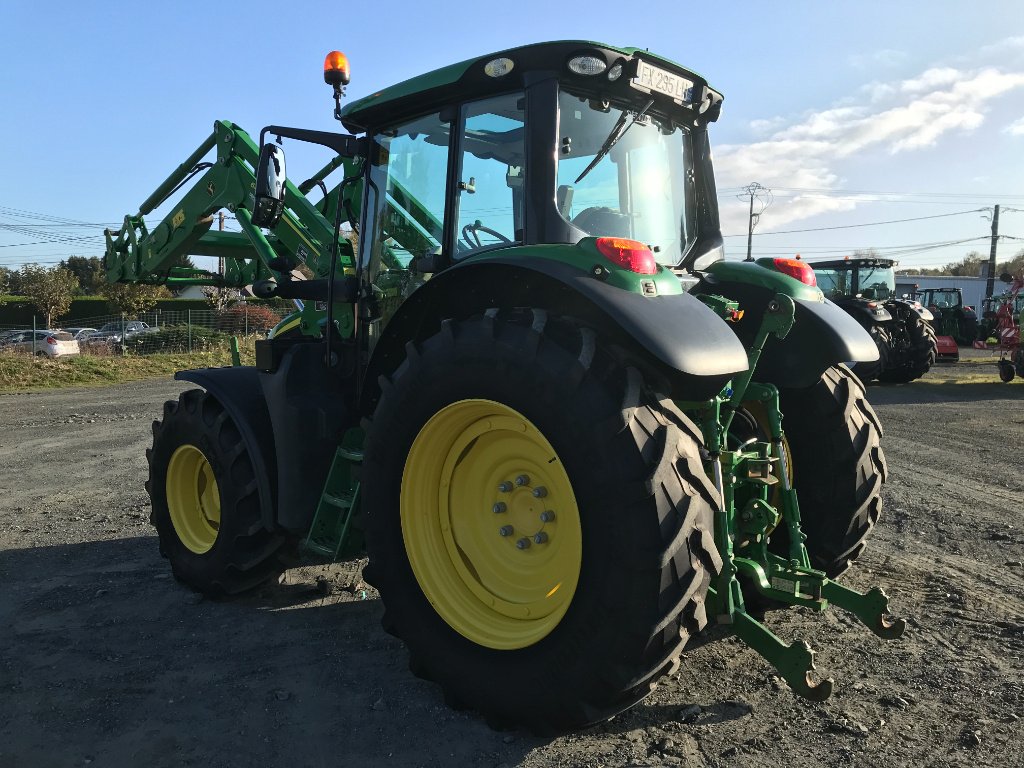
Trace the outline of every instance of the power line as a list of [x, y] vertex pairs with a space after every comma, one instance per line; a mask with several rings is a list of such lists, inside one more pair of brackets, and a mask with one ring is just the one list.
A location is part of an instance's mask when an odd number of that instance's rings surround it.
[[[988, 211], [987, 207], [971, 210], [951, 213], [884, 221], [825, 227], [786, 230], [760, 233], [764, 236], [770, 235], [800, 233], [846, 229], [901, 223], [949, 217]], [[722, 237], [745, 237], [747, 233], [724, 235]]]
[[[896, 192], [856, 190], [833, 188], [793, 187], [779, 186], [772, 186], [775, 191], [782, 192], [831, 194], [887, 196], [898, 197], [923, 197], [990, 200], [991, 199], [999, 199], [1024, 200], [1024, 194], [1017, 195], [986, 193], [917, 192]], [[744, 187], [732, 187], [730, 188], [722, 188], [718, 191], [725, 193], [737, 193], [742, 191]]]

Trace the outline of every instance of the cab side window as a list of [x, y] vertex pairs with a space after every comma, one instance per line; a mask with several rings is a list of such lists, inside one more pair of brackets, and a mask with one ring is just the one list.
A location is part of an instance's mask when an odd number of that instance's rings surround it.
[[525, 96], [520, 92], [469, 103], [462, 107], [463, 128], [459, 180], [456, 205], [456, 259], [477, 251], [523, 241], [525, 181]]

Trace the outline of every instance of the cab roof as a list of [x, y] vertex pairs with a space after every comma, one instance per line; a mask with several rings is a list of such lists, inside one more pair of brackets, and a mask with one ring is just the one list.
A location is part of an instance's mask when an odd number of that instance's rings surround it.
[[[570, 40], [531, 44], [476, 57], [414, 77], [347, 104], [341, 111], [342, 122], [348, 130], [356, 132], [379, 126], [458, 101], [519, 89], [548, 75], [583, 87], [599, 85], [610, 86], [604, 74], [585, 76], [575, 74], [566, 68], [569, 58], [587, 53], [603, 58], [608, 69], [618, 62], [627, 67], [640, 60], [668, 70], [693, 82], [691, 101], [685, 106], [693, 110], [704, 123], [717, 120], [723, 96], [709, 87], [705, 78], [673, 61], [644, 49], [631, 47], [621, 48], [598, 42]], [[501, 77], [488, 76], [484, 71], [486, 63], [499, 58], [511, 59], [514, 67]], [[627, 73], [621, 80], [629, 79]]]

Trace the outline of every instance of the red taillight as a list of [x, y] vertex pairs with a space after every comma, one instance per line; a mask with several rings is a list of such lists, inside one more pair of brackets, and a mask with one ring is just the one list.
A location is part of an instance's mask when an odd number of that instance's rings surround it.
[[657, 270], [657, 263], [653, 253], [647, 245], [634, 240], [620, 238], [602, 237], [596, 240], [596, 246], [601, 253], [611, 261], [633, 272], [640, 274], [655, 274]]
[[53, 336], [50, 336], [46, 337], [45, 342], [50, 345], [54, 345], [58, 342], [56, 340]]
[[776, 269], [810, 286], [816, 286], [816, 276], [812, 267], [808, 264], [802, 261], [796, 259], [780, 258], [773, 259]]

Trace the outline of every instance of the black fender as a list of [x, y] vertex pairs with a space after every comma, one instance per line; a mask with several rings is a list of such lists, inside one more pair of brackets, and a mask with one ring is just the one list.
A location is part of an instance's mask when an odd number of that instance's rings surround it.
[[273, 432], [257, 369], [249, 366], [182, 370], [175, 373], [174, 379], [197, 384], [218, 400], [237, 427], [252, 460], [261, 508], [261, 518], [267, 530], [276, 530], [277, 467]]
[[580, 319], [598, 329], [612, 341], [636, 353], [641, 362], [665, 378], [672, 394], [680, 399], [705, 399], [717, 393], [733, 375], [748, 368], [745, 350], [723, 320], [694, 296], [687, 293], [649, 297], [609, 285], [592, 274], [562, 262], [536, 257], [503, 258], [468, 261], [437, 274], [414, 291], [389, 321], [374, 349], [364, 381], [359, 410], [371, 413], [379, 396], [378, 376], [393, 372], [405, 357], [406, 342], [422, 340], [437, 332], [443, 319], [460, 319], [479, 314], [492, 307], [535, 307]]
[[351, 376], [346, 380], [341, 370], [328, 368], [325, 363], [325, 345], [317, 339], [290, 344], [274, 371], [259, 371], [259, 380], [272, 430], [277, 470], [277, 500], [276, 521], [279, 527], [295, 535], [303, 535], [309, 531], [333, 460], [345, 430], [353, 425], [345, 385], [352, 384]]
[[295, 535], [307, 534], [321, 497], [329, 470], [344, 431], [352, 425], [340, 376], [325, 367], [322, 342], [312, 341], [290, 345], [276, 370], [270, 372], [247, 366], [179, 371], [174, 378], [198, 384], [219, 400], [236, 425], [252, 457], [261, 506], [261, 519], [268, 530], [282, 530]]
[[[866, 329], [845, 310], [829, 299], [818, 301], [794, 297], [795, 323], [784, 339], [769, 336], [754, 373], [754, 379], [787, 388], [804, 388], [814, 385], [827, 369], [840, 363], [871, 362], [879, 359], [878, 347]], [[768, 304], [775, 294], [774, 290], [757, 285], [732, 281], [702, 282], [693, 290], [704, 293], [718, 294], [737, 301], [744, 312], [743, 318], [732, 326], [745, 346], [751, 345]]]
[[854, 299], [847, 299], [833, 302], [840, 308], [858, 320], [864, 328], [868, 328], [872, 325], [888, 323], [893, 320], [893, 315], [888, 308], [890, 304], [875, 302], [875, 307], [869, 307], [866, 301]]

